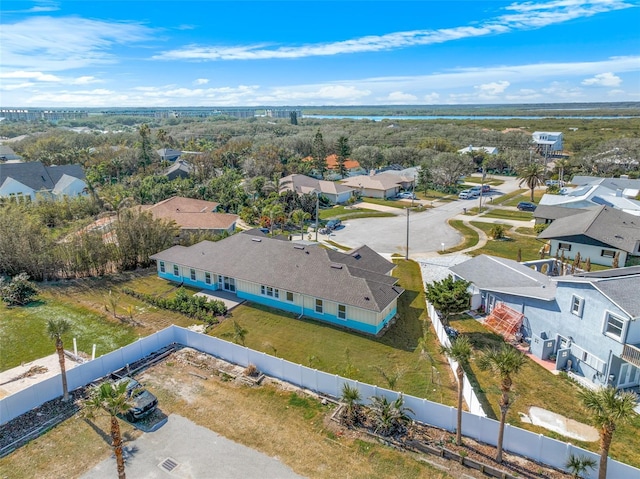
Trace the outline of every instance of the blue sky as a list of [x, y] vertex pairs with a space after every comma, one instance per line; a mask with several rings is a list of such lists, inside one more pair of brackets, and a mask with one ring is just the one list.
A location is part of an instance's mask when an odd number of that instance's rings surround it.
[[4, 0], [0, 3], [0, 107], [160, 107], [181, 106], [494, 104], [572, 102], [640, 101], [640, 0], [561, 0], [512, 2], [494, 1], [254, 1], [43, 1], [31, 2]]

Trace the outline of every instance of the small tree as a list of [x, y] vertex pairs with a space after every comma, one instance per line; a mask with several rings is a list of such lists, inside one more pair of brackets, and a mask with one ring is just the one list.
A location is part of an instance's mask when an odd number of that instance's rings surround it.
[[500, 422], [497, 446], [496, 462], [502, 463], [504, 429], [506, 418], [510, 405], [510, 400], [509, 396], [513, 383], [512, 376], [518, 373], [524, 365], [526, 361], [526, 357], [519, 351], [515, 348], [507, 344], [503, 344], [502, 349], [488, 349], [478, 361], [478, 365], [481, 370], [489, 370], [500, 377], [501, 383], [500, 388], [502, 392], [500, 402]]
[[237, 321], [233, 320], [233, 331], [224, 333], [222, 337], [232, 338], [235, 343], [245, 346], [245, 342], [248, 331], [240, 325]]
[[592, 414], [594, 424], [599, 429], [600, 443], [600, 461], [598, 479], [606, 479], [607, 475], [607, 467], [608, 455], [614, 433], [618, 424], [625, 423], [631, 420], [635, 414], [634, 409], [637, 398], [636, 394], [626, 392], [620, 393], [614, 388], [609, 386], [595, 390], [587, 389], [580, 390], [578, 393], [585, 409]]
[[522, 252], [521, 248], [518, 248], [516, 260], [518, 263], [522, 262]]
[[69, 397], [67, 382], [65, 363], [64, 348], [62, 337], [62, 335], [68, 332], [71, 326], [71, 325], [64, 317], [59, 319], [49, 319], [47, 323], [47, 333], [49, 337], [55, 341], [56, 349], [58, 356], [61, 373], [63, 392], [63, 401], [68, 401]]
[[472, 349], [471, 344], [466, 336], [459, 336], [451, 342], [451, 346], [447, 347], [443, 346], [441, 349], [441, 353], [445, 354], [457, 362], [456, 374], [458, 385], [457, 422], [456, 437], [456, 445], [462, 445], [462, 436], [461, 432], [462, 426], [462, 413], [463, 397], [464, 375], [464, 367], [468, 365], [471, 357]]
[[301, 209], [297, 209], [291, 212], [291, 218], [295, 224], [300, 226], [301, 239], [304, 239], [304, 223], [306, 220], [312, 218], [310, 214]]
[[390, 402], [385, 396], [374, 396], [370, 398], [371, 402], [370, 409], [374, 425], [374, 431], [384, 436], [388, 436], [402, 433], [406, 430], [406, 426], [411, 423], [411, 417], [407, 414], [414, 412], [409, 408], [404, 407], [404, 401], [401, 394], [396, 400]]
[[29, 276], [25, 273], [21, 273], [13, 277], [11, 281], [8, 281], [4, 278], [0, 278], [0, 296], [5, 303], [11, 306], [22, 306], [31, 302], [37, 294], [37, 290], [33, 283], [29, 281]]
[[110, 417], [110, 432], [112, 441], [112, 445], [116, 459], [118, 475], [118, 479], [126, 479], [124, 459], [122, 449], [123, 441], [117, 416], [125, 413], [134, 405], [127, 394], [127, 381], [123, 381], [116, 383], [104, 382], [91, 390], [89, 398], [84, 402], [85, 408], [82, 414], [89, 419], [93, 418], [98, 410], [105, 410]]
[[462, 280], [455, 281], [453, 276], [449, 275], [448, 277], [440, 281], [435, 281], [427, 285], [426, 295], [427, 299], [441, 315], [441, 320], [446, 327], [449, 323], [449, 317], [454, 314], [460, 313], [469, 309], [471, 295], [468, 289], [470, 282]]
[[494, 224], [490, 230], [489, 231], [489, 235], [495, 240], [501, 239], [505, 237], [505, 229], [504, 225], [500, 224]]
[[615, 253], [612, 263], [612, 268], [617, 268], [619, 267], [619, 263], [620, 253], [619, 251]]
[[597, 462], [595, 459], [585, 456], [577, 456], [571, 453], [565, 465], [568, 470], [572, 473], [574, 479], [580, 479], [583, 473], [585, 473], [588, 469], [592, 469], [596, 466]]
[[343, 417], [344, 421], [350, 426], [357, 426], [360, 422], [360, 402], [361, 398], [359, 390], [355, 387], [350, 386], [348, 383], [344, 383], [342, 390], [341, 399], [345, 406]]
[[591, 268], [591, 264], [590, 257], [588, 257], [584, 265], [584, 267], [585, 271], [590, 272]]

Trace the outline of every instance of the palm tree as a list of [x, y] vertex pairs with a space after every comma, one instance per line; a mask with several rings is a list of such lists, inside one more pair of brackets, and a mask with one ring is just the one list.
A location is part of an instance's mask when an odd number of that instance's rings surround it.
[[49, 319], [47, 323], [47, 334], [51, 339], [55, 340], [59, 361], [61, 373], [63, 390], [63, 401], [68, 401], [69, 397], [66, 373], [65, 364], [64, 347], [62, 337], [62, 335], [66, 333], [70, 330], [71, 324], [66, 319], [61, 318], [59, 319]]
[[617, 424], [628, 422], [635, 415], [634, 408], [638, 397], [633, 393], [629, 392], [619, 393], [614, 387], [607, 387], [594, 390], [587, 389], [579, 391], [579, 396], [585, 408], [592, 414], [594, 423], [599, 430], [600, 442], [600, 461], [598, 479], [606, 479], [608, 455], [612, 440]]
[[518, 177], [519, 181], [519, 186], [526, 184], [531, 191], [531, 202], [535, 201], [534, 200], [534, 192], [535, 188], [544, 184], [545, 168], [537, 163], [531, 163], [522, 170]]
[[452, 341], [449, 347], [441, 346], [441, 353], [445, 354], [457, 362], [456, 372], [458, 384], [457, 424], [456, 435], [456, 445], [462, 445], [462, 413], [463, 397], [464, 375], [464, 367], [468, 365], [471, 356], [472, 350], [471, 344], [466, 336], [459, 336]]
[[304, 239], [304, 221], [311, 218], [310, 214], [301, 209], [297, 209], [291, 212], [291, 216], [292, 220], [296, 225], [300, 225], [301, 231], [301, 239]]
[[122, 439], [119, 422], [117, 416], [125, 413], [134, 405], [127, 393], [127, 386], [128, 380], [114, 383], [110, 382], [105, 382], [93, 388], [88, 399], [84, 403], [85, 409], [83, 415], [88, 418], [93, 418], [97, 410], [103, 409], [110, 415], [110, 432], [112, 440], [112, 445], [116, 459], [118, 475], [118, 479], [126, 479], [124, 460], [122, 452]]
[[502, 393], [500, 401], [500, 409], [501, 411], [499, 432], [497, 446], [496, 462], [502, 463], [504, 429], [506, 417], [510, 404], [509, 394], [513, 384], [512, 375], [517, 374], [526, 362], [526, 357], [519, 351], [515, 348], [507, 344], [504, 344], [500, 350], [495, 348], [485, 351], [478, 361], [478, 365], [481, 370], [489, 370], [496, 374], [500, 377], [501, 383], [500, 388]]
[[571, 454], [565, 465], [567, 469], [571, 472], [574, 479], [580, 479], [583, 473], [590, 469], [594, 468], [597, 463], [595, 459], [585, 456], [578, 456]]
[[409, 408], [404, 407], [404, 401], [401, 394], [397, 399], [391, 402], [385, 396], [374, 396], [370, 398], [371, 402], [370, 409], [373, 416], [374, 427], [374, 431], [384, 436], [389, 436], [394, 434], [401, 433], [405, 430], [407, 424], [411, 423], [411, 417], [407, 414], [414, 412]]
[[265, 208], [268, 214], [270, 219], [270, 235], [273, 235], [273, 224], [284, 212], [283, 206], [279, 203], [275, 203]]
[[343, 384], [341, 399], [345, 404], [344, 419], [347, 424], [353, 426], [359, 424], [360, 410], [360, 402], [361, 398], [359, 390], [355, 387], [350, 386], [347, 382]]

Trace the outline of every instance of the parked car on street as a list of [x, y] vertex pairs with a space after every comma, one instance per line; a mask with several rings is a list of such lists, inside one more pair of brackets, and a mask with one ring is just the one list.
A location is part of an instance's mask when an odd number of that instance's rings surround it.
[[156, 397], [142, 386], [138, 381], [130, 377], [124, 377], [117, 380], [116, 384], [127, 382], [126, 390], [128, 397], [133, 401], [133, 405], [125, 414], [126, 419], [131, 422], [134, 422], [151, 414], [157, 407], [158, 401]]
[[517, 209], [521, 211], [530, 211], [532, 212], [536, 210], [537, 205], [533, 203], [529, 202], [519, 202], [517, 206]]
[[341, 226], [341, 220], [339, 219], [332, 219], [327, 222], [326, 227], [329, 230], [334, 230]]
[[469, 189], [470, 190], [465, 190], [459, 193], [459, 195], [458, 195], [460, 199], [472, 199], [478, 197], [481, 191], [477, 190]]
[[396, 195], [396, 198], [401, 199], [415, 199], [417, 198], [415, 194], [411, 192], [401, 192]]

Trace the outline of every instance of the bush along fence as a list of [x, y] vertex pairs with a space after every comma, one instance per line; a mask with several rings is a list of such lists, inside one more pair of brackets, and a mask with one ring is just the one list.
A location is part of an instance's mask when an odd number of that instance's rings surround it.
[[[365, 405], [371, 404], [371, 397], [386, 397], [388, 401], [394, 401], [401, 397], [413, 420], [451, 432], [455, 432], [457, 409], [453, 407], [393, 391], [317, 370], [216, 338], [173, 325], [165, 329], [67, 371], [69, 390], [75, 390], [172, 344], [177, 344], [192, 348], [244, 367], [254, 364], [264, 374], [306, 389], [335, 398], [340, 398], [345, 384], [357, 389]], [[504, 450], [565, 471], [565, 464], [570, 455], [590, 457], [598, 461], [598, 455], [570, 444], [506, 424], [505, 429]], [[0, 399], [0, 425], [46, 402], [62, 395], [61, 376], [56, 375], [21, 391]], [[495, 447], [499, 425], [498, 421], [469, 412], [463, 412], [462, 435]], [[622, 478], [640, 477], [640, 469], [609, 459], [608, 471], [609, 477]], [[588, 479], [597, 477], [592, 472], [584, 476]]]
[[[463, 389], [463, 397], [471, 413], [481, 416], [486, 417], [486, 414], [482, 407], [468, 378], [465, 372], [464, 376]], [[429, 316], [436, 332], [438, 339], [442, 346], [447, 347], [451, 347], [451, 341], [443, 325], [435, 308], [427, 301], [426, 303]], [[450, 366], [455, 377], [458, 364], [456, 361], [449, 357], [447, 357]]]
[[178, 288], [173, 298], [168, 298], [158, 297], [150, 294], [140, 293], [125, 287], [122, 292], [159, 308], [176, 311], [204, 322], [208, 324], [214, 324], [218, 322], [217, 316], [224, 316], [227, 312], [227, 308], [223, 301], [217, 300], [210, 300], [202, 296], [189, 295], [182, 287]]

